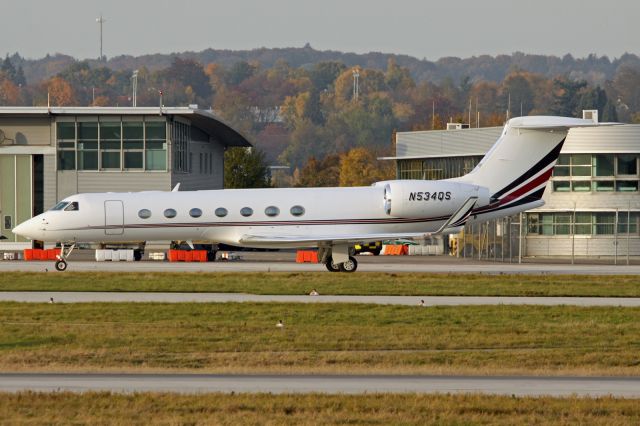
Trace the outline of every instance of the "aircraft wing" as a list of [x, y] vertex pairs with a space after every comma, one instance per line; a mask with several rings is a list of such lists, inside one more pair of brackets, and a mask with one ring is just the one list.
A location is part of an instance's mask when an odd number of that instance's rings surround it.
[[272, 244], [308, 243], [329, 242], [351, 242], [355, 243], [393, 239], [422, 239], [434, 234], [424, 233], [382, 233], [380, 234], [342, 234], [320, 235], [311, 236], [291, 235], [272, 235], [244, 234], [238, 242], [247, 244], [249, 243]]
[[257, 234], [244, 234], [238, 242], [246, 244], [252, 243], [269, 244], [277, 244], [335, 242], [351, 242], [355, 243], [393, 239], [398, 239], [419, 240], [442, 234], [448, 231], [453, 231], [458, 229], [464, 225], [470, 216], [479, 197], [469, 197], [457, 211], [435, 232], [405, 233], [338, 234], [305, 236], [299, 235], [281, 235], [267, 234], [263, 235]]

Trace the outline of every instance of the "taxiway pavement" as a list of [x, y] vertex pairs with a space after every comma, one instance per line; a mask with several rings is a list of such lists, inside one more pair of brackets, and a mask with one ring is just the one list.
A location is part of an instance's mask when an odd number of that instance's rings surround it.
[[419, 306], [423, 300], [425, 306], [495, 305], [537, 305], [554, 306], [558, 305], [640, 307], [640, 298], [619, 297], [515, 297], [493, 296], [374, 296], [328, 295], [311, 296], [307, 295], [261, 295], [237, 293], [184, 293], [162, 292], [58, 292], [36, 291], [23, 291], [19, 292], [0, 292], [0, 301], [26, 302], [33, 303], [47, 303], [52, 297], [55, 303], [125, 302], [193, 303], [256, 302], [307, 303], [351, 303], [366, 304]]
[[[461, 259], [426, 259], [422, 257], [402, 256], [395, 258], [391, 256], [368, 257], [364, 260], [359, 260], [358, 272], [385, 272], [389, 273], [412, 272], [441, 273], [528, 274], [544, 275], [549, 274], [606, 275], [640, 275], [640, 265], [575, 264], [533, 263], [512, 263], [465, 261]], [[149, 261], [135, 262], [111, 262], [77, 261], [70, 260], [67, 271], [92, 272], [263, 272], [327, 272], [324, 265], [277, 260], [248, 260], [202, 263], [174, 263]], [[35, 261], [31, 262], [17, 261], [0, 261], [0, 272], [13, 271], [46, 272], [56, 273], [53, 262]]]
[[640, 397], [640, 377], [550, 377], [528, 376], [448, 376], [319, 375], [221, 375], [199, 374], [107, 374], [43, 373], [0, 373], [0, 391], [12, 392], [25, 391], [64, 391], [83, 392], [87, 391], [140, 392], [145, 391], [191, 393], [207, 392], [276, 393], [306, 393], [310, 392], [354, 394], [383, 392], [400, 393], [410, 392], [425, 393], [477, 393], [528, 396], [548, 395], [553, 396], [593, 396]]

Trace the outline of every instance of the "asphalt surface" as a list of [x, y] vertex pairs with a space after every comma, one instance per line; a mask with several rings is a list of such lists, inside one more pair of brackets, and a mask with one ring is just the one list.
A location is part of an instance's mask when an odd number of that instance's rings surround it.
[[[583, 264], [523, 263], [482, 262], [442, 257], [400, 256], [364, 256], [358, 258], [359, 264], [357, 272], [383, 272], [394, 273], [405, 272], [456, 273], [517, 274], [536, 274], [540, 275], [553, 274], [602, 275], [640, 275], [640, 265]], [[296, 263], [292, 260], [283, 259], [283, 256], [267, 256], [257, 259], [247, 254], [246, 260], [212, 262], [206, 263], [173, 263], [158, 261], [126, 262], [103, 262], [72, 260], [68, 263], [68, 271], [145, 272], [327, 272], [323, 264]], [[53, 261], [44, 262], [40, 261], [27, 262], [23, 261], [0, 261], [0, 272], [11, 271], [56, 272]]]
[[55, 303], [121, 302], [146, 302], [179, 303], [189, 302], [200, 303], [247, 302], [320, 303], [349, 303], [418, 306], [423, 300], [425, 306], [493, 305], [541, 305], [552, 306], [559, 305], [640, 307], [640, 298], [590, 297], [544, 297], [444, 296], [358, 296], [324, 295], [315, 296], [301, 295], [261, 295], [234, 293], [183, 293], [161, 292], [61, 292], [27, 291], [25, 292], [0, 292], [0, 301], [28, 302], [33, 303], [47, 303], [52, 297]]
[[567, 396], [571, 395], [592, 396], [640, 397], [640, 377], [584, 377], [486, 376], [389, 376], [373, 375], [361, 376], [339, 375], [217, 375], [195, 374], [70, 374], [6, 373], [0, 375], [0, 391], [15, 392], [28, 390], [35, 391], [65, 391], [82, 392], [89, 391], [136, 392], [150, 391], [159, 392], [164, 391], [184, 393], [214, 392], [259, 393], [306, 393], [310, 392], [354, 394], [383, 392], [400, 393], [410, 392], [425, 393], [478, 393], [525, 396]]

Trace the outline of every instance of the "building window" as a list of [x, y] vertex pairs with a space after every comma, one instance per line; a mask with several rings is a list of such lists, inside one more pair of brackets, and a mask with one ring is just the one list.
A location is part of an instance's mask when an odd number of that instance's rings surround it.
[[593, 176], [601, 177], [604, 176], [610, 177], [614, 176], [614, 154], [599, 154], [593, 156], [593, 167], [594, 171]]
[[620, 211], [618, 214], [618, 234], [638, 234], [638, 222], [640, 217], [640, 213], [636, 212], [631, 212]]
[[638, 183], [637, 179], [632, 181], [617, 181], [616, 184], [616, 191], [621, 192], [637, 192], [638, 190]]
[[98, 170], [98, 122], [77, 122], [77, 148], [78, 152], [77, 154], [78, 170]]
[[[166, 121], [145, 121], [145, 160], [146, 170], [161, 171], [166, 171], [167, 167], [167, 152], [166, 148], [167, 144], [166, 139]], [[187, 141], [181, 140], [180, 143], [186, 147]]]
[[290, 213], [294, 216], [300, 216], [304, 215], [305, 211], [305, 209], [301, 206], [297, 205], [292, 207], [291, 206]]
[[252, 215], [253, 214], [253, 210], [249, 207], [244, 207], [240, 210], [240, 214], [245, 217], [248, 217]]
[[8, 215], [5, 215], [4, 218], [4, 228], [5, 230], [9, 230], [13, 229], [12, 222], [12, 216]]
[[100, 122], [99, 126], [101, 169], [106, 170], [120, 170], [121, 144], [121, 121], [115, 122]]
[[194, 218], [198, 218], [202, 216], [202, 210], [198, 208], [194, 208], [189, 211], [189, 215]]
[[591, 213], [581, 212], [576, 212], [574, 216], [575, 216], [575, 222], [574, 229], [576, 235], [588, 235], [592, 234], [593, 228], [592, 226], [593, 222]]
[[270, 217], [274, 217], [279, 215], [280, 211], [278, 207], [274, 206], [270, 206], [265, 209], [265, 214]]
[[76, 126], [75, 122], [57, 122], [56, 125], [57, 150], [58, 156], [58, 170], [76, 170]]
[[637, 159], [637, 155], [617, 155], [617, 175], [625, 176], [634, 175], [634, 176], [638, 174]]
[[147, 219], [151, 217], [151, 211], [147, 209], [142, 209], [138, 212], [138, 216], [142, 219]]
[[215, 215], [218, 217], [223, 217], [227, 216], [228, 212], [226, 208], [224, 208], [220, 207], [215, 210]]
[[190, 138], [190, 125], [175, 120], [171, 125], [172, 131], [173, 159], [174, 171], [184, 173], [188, 172], [190, 166], [188, 161], [189, 159], [188, 151]]
[[[565, 236], [572, 235], [572, 223], [575, 235], [614, 235], [615, 231], [616, 216], [616, 212], [557, 212], [553, 213], [529, 213], [527, 216], [527, 232], [529, 235], [560, 236]], [[627, 212], [618, 212], [618, 233], [628, 233], [637, 234], [639, 213], [635, 212], [631, 213]], [[627, 216], [630, 223], [627, 227]]]
[[167, 218], [173, 218], [177, 216], [177, 213], [175, 209], [169, 208], [164, 211], [164, 216]]
[[123, 142], [124, 170], [144, 170], [144, 123], [141, 121], [123, 121], [122, 126]]
[[[555, 192], [566, 192], [570, 191], [577, 192], [638, 192], [638, 156], [625, 154], [574, 154], [570, 155], [562, 154], [559, 158], [553, 172], [552, 187]], [[589, 157], [592, 165], [588, 171], [587, 165]]]

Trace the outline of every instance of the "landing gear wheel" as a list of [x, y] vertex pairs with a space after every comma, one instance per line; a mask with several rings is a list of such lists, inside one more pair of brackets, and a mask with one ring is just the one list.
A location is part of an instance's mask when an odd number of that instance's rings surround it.
[[325, 264], [325, 265], [328, 271], [333, 272], [338, 272], [341, 270], [339, 265], [334, 263], [332, 258], [330, 256]]
[[58, 260], [57, 262], [56, 260], [55, 266], [56, 270], [63, 272], [64, 271], [67, 269], [67, 262], [64, 260]]
[[350, 256], [348, 261], [345, 262], [340, 264], [339, 268], [341, 272], [354, 272], [357, 270], [357, 266], [358, 264], [355, 258], [351, 256]]

